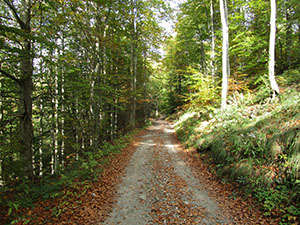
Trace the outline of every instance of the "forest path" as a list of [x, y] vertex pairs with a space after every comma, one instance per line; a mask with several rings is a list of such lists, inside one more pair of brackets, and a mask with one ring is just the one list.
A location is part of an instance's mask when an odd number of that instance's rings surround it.
[[171, 125], [162, 120], [156, 120], [152, 126], [148, 128], [146, 132], [141, 138], [140, 144], [137, 148], [128, 165], [122, 182], [119, 186], [117, 197], [117, 203], [104, 224], [107, 225], [115, 225], [119, 224], [128, 225], [161, 224], [232, 224], [232, 217], [222, 210], [217, 201], [210, 197], [205, 188], [199, 179], [195, 177], [191, 169], [184, 158], [179, 155], [179, 144], [174, 139], [174, 131]]

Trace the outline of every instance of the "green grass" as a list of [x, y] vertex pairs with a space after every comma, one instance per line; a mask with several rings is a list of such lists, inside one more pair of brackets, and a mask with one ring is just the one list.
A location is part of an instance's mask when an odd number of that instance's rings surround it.
[[300, 211], [300, 130], [300, 93], [293, 89], [287, 91], [276, 99], [262, 98], [258, 100], [254, 95], [248, 95], [245, 101], [238, 105], [234, 105], [229, 107], [224, 111], [217, 109], [210, 115], [200, 115], [194, 112], [188, 111], [181, 116], [176, 124], [176, 129], [177, 135], [186, 147], [192, 147], [208, 157], [216, 164], [216, 173], [223, 179], [225, 178], [234, 183], [248, 194], [254, 195], [261, 204], [266, 215], [278, 216], [282, 218], [282, 222], [287, 224], [299, 221]]

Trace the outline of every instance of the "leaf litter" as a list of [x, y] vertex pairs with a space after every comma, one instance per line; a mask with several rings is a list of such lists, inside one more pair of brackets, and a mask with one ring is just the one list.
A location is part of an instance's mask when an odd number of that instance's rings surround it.
[[139, 224], [239, 224], [279, 224], [276, 220], [263, 216], [251, 197], [245, 199], [238, 195], [231, 197], [238, 192], [232, 184], [223, 184], [209, 169], [195, 150], [185, 150], [180, 144], [170, 124], [164, 121], [154, 121], [154, 125], [134, 138], [130, 145], [123, 149], [121, 153], [110, 158], [110, 162], [103, 166], [103, 172], [99, 180], [90, 184], [85, 193], [78, 197], [70, 200], [68, 206], [57, 216], [53, 216], [52, 209], [62, 203], [61, 199], [37, 203], [34, 209], [27, 212], [31, 217], [30, 224], [37, 224], [128, 224], [132, 225]]

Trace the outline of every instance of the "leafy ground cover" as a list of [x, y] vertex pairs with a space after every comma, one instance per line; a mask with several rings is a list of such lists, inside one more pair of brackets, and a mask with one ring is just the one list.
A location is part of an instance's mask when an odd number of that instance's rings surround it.
[[85, 157], [79, 161], [74, 160], [67, 168], [67, 170], [61, 171], [60, 175], [46, 180], [47, 182], [40, 181], [40, 184], [30, 185], [22, 183], [14, 188], [1, 191], [0, 224], [65, 224], [69, 223], [82, 224], [87, 224], [93, 221], [101, 221], [107, 216], [114, 202], [114, 195], [117, 185], [121, 179], [121, 173], [126, 166], [137, 144], [136, 140], [142, 131], [136, 131], [119, 139], [113, 144], [106, 143], [102, 148], [97, 151], [93, 151], [87, 152]]
[[[293, 88], [283, 89], [284, 93], [276, 99], [264, 98], [262, 94], [244, 96], [240, 96], [238, 100], [224, 111], [218, 110], [212, 111], [205, 113], [194, 110], [188, 110], [180, 115], [176, 124], [176, 130], [178, 138], [184, 143], [187, 148], [191, 148], [197, 150], [200, 157], [206, 161], [214, 172], [225, 182], [232, 182], [243, 191], [245, 196], [253, 196], [259, 203], [260, 208], [264, 211], [265, 215], [272, 217], [280, 217], [282, 224], [298, 224], [300, 216], [300, 112], [300, 95], [296, 86]], [[256, 96], [261, 96], [258, 100]], [[259, 90], [263, 93], [264, 90]]]
[[130, 161], [126, 169], [123, 180], [116, 194], [118, 200], [112, 212], [108, 218], [103, 224], [108, 225], [125, 224], [190, 224], [278, 224], [278, 220], [264, 216], [253, 204], [253, 198], [244, 199], [237, 196], [232, 185], [221, 183], [217, 177], [209, 171], [196, 154], [184, 149], [176, 138], [173, 126], [165, 121], [157, 120], [154, 126], [148, 128], [146, 132], [140, 139], [141, 144], [137, 148]]

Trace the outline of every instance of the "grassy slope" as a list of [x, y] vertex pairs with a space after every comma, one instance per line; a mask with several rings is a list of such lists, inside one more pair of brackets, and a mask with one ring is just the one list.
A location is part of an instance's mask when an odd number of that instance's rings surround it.
[[188, 147], [196, 148], [202, 156], [215, 166], [211, 166], [222, 179], [233, 182], [243, 190], [245, 194], [250, 194], [257, 198], [261, 205], [266, 215], [282, 217], [283, 223], [295, 223], [299, 222], [300, 214], [300, 99], [300, 93], [295, 90], [287, 90], [277, 100], [271, 101], [270, 99], [260, 104], [249, 104], [249, 101], [244, 100], [235, 105], [230, 107], [224, 112], [217, 110], [209, 115], [188, 111], [181, 115], [176, 124], [177, 135], [182, 142]]

